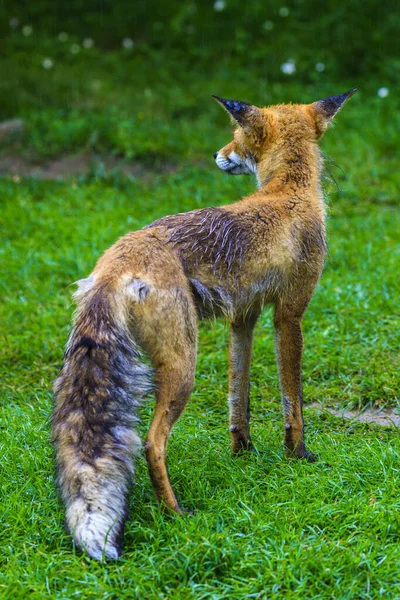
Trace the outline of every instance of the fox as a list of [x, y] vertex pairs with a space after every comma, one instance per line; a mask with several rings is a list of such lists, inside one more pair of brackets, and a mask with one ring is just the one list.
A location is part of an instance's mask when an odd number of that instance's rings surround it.
[[66, 510], [66, 524], [77, 548], [100, 561], [121, 556], [124, 527], [128, 514], [128, 494], [141, 444], [138, 429], [140, 407], [150, 393], [156, 398], [154, 413], [144, 444], [149, 473], [159, 504], [168, 511], [183, 513], [169, 478], [166, 461], [167, 445], [171, 430], [186, 406], [194, 386], [198, 320], [223, 316], [229, 323], [229, 430], [233, 456], [254, 449], [250, 433], [250, 371], [254, 327], [264, 307], [271, 304], [284, 419], [284, 445], [287, 455], [313, 463], [317, 457], [306, 449], [304, 435], [302, 380], [302, 320], [321, 275], [326, 255], [325, 207], [321, 181], [323, 162], [318, 143], [337, 113], [355, 93], [356, 89], [309, 104], [283, 104], [262, 108], [240, 101], [213, 97], [227, 111], [235, 127], [232, 141], [213, 155], [217, 166], [230, 175], [254, 174], [258, 190], [236, 202], [163, 217], [137, 231], [126, 234], [102, 255], [90, 276], [78, 282], [76, 294], [77, 308], [60, 373], [54, 385], [55, 400], [52, 422], [59, 486]]

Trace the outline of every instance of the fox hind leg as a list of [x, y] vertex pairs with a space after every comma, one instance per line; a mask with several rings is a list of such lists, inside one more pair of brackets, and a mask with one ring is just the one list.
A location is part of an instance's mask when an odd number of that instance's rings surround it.
[[141, 320], [147, 324], [143, 330], [146, 348], [155, 369], [155, 386], [156, 406], [152, 422], [146, 438], [145, 451], [150, 476], [157, 498], [161, 505], [175, 512], [182, 512], [170, 482], [166, 462], [167, 444], [173, 426], [182, 413], [188, 401], [193, 388], [195, 371], [197, 344], [197, 319], [194, 304], [189, 292], [182, 285], [176, 290], [157, 290], [147, 304], [146, 311], [146, 318]]
[[166, 363], [156, 371], [156, 379], [160, 382], [157, 388], [156, 397], [156, 406], [153, 420], [146, 439], [145, 448], [150, 477], [157, 497], [161, 505], [177, 513], [182, 512], [170, 482], [166, 464], [166, 456], [168, 439], [174, 424], [182, 413], [189, 399], [193, 385], [195, 361], [191, 358], [184, 367], [177, 367], [175, 361]]

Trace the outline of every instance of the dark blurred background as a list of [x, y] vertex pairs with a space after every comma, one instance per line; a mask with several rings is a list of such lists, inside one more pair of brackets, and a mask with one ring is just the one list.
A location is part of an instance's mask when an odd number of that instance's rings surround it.
[[385, 121], [389, 105], [394, 113], [400, 72], [399, 44], [400, 18], [399, 4], [395, 1], [359, 0], [336, 1], [304, 0], [260, 1], [218, 0], [214, 1], [172, 0], [147, 1], [143, 0], [71, 0], [67, 2], [43, 0], [0, 2], [0, 120], [23, 119], [23, 131], [18, 123], [0, 133], [3, 154], [13, 152], [37, 161], [69, 153], [96, 152], [150, 163], [191, 157], [198, 161], [223, 141], [214, 129], [227, 121], [209, 97], [212, 93], [260, 104], [288, 101], [311, 101], [358, 86], [361, 91], [356, 102], [377, 112]]

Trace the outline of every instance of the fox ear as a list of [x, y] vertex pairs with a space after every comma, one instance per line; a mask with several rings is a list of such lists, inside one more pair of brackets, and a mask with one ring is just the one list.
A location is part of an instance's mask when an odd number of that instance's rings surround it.
[[255, 113], [260, 109], [250, 104], [243, 102], [235, 100], [229, 100], [223, 99], [215, 95], [211, 96], [216, 99], [216, 100], [231, 116], [240, 126], [244, 127], [249, 124], [249, 120], [254, 120]]
[[337, 113], [348, 99], [352, 97], [359, 89], [355, 88], [347, 92], [336, 96], [332, 96], [320, 101], [314, 102], [311, 106], [313, 110], [318, 134], [320, 136], [325, 132], [329, 124]]

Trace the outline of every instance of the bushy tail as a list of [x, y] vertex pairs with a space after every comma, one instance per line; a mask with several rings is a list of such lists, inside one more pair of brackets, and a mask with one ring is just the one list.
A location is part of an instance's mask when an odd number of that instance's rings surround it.
[[82, 281], [77, 296], [79, 301], [73, 329], [67, 347], [61, 372], [55, 383], [56, 402], [53, 417], [53, 432], [57, 457], [60, 490], [66, 506], [66, 522], [78, 547], [84, 549], [95, 559], [119, 557], [127, 506], [127, 491], [134, 468], [134, 458], [140, 447], [140, 440], [135, 430], [138, 408], [143, 398], [151, 389], [152, 378], [151, 369], [144, 364], [137, 345], [131, 336], [128, 327], [127, 308], [107, 284], [96, 283], [91, 278]]

